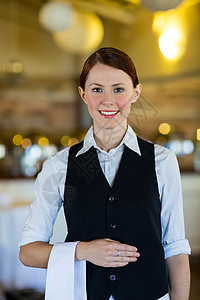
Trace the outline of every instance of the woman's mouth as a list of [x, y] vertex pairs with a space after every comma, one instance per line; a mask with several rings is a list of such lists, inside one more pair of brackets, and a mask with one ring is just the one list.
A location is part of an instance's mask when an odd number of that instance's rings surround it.
[[105, 118], [112, 118], [116, 116], [119, 111], [119, 110], [112, 111], [104, 110], [99, 110], [99, 112], [101, 115], [102, 116]]

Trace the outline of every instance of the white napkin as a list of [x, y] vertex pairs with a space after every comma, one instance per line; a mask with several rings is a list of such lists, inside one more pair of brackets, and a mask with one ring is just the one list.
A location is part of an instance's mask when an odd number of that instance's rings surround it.
[[[84, 260], [79, 261], [75, 262], [75, 249], [78, 242], [69, 242], [65, 243], [58, 243], [53, 245], [49, 259], [47, 271], [46, 285], [45, 300], [53, 300], [57, 299], [62, 300], [87, 300], [86, 285], [86, 261]], [[160, 300], [169, 300], [169, 293], [159, 299]], [[111, 296], [109, 300], [113, 300], [115, 299]]]
[[78, 242], [69, 242], [65, 243], [58, 243], [53, 245], [49, 259], [47, 271], [46, 285], [45, 300], [53, 300], [57, 299], [62, 300], [87, 300], [86, 287], [86, 261], [84, 260], [79, 261], [75, 262], [75, 249]]

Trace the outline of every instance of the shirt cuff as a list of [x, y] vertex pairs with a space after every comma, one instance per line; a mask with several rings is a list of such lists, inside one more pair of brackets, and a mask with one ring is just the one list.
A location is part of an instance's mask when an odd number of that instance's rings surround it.
[[180, 254], [186, 254], [190, 255], [191, 253], [191, 249], [189, 243], [187, 239], [181, 239], [183, 240], [179, 240], [170, 242], [165, 241], [163, 242], [163, 246], [165, 257], [165, 259], [171, 256], [172, 256]]
[[[60, 243], [54, 244], [50, 254], [47, 270], [45, 300], [53, 300], [57, 299], [62, 300], [73, 300], [78, 299], [75, 294], [86, 295], [86, 286], [85, 282], [86, 272], [86, 267], [85, 269], [86, 262], [84, 261], [75, 262], [75, 252], [76, 246], [78, 242], [69, 242], [65, 243]], [[83, 278], [80, 285], [75, 285], [76, 281]], [[85, 300], [88, 298], [81, 297], [81, 299]], [[75, 290], [78, 288], [78, 291]]]

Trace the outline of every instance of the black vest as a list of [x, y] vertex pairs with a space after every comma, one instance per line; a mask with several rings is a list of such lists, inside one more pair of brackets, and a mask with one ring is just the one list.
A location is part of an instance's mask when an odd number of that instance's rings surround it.
[[66, 242], [77, 241], [88, 241], [101, 238], [108, 238], [137, 247], [140, 254], [137, 262], [133, 262], [124, 267], [112, 268], [104, 268], [86, 261], [87, 300], [108, 300], [111, 294], [118, 300], [155, 300], [165, 295], [168, 291], [167, 274], [163, 250], [161, 243], [161, 230], [160, 213], [161, 207], [155, 170], [154, 145], [137, 137], [141, 153], [141, 157], [136, 153], [125, 146], [119, 168], [112, 189], [109, 185], [104, 175], [99, 162], [96, 151], [92, 146], [87, 152], [76, 157], [76, 153], [82, 148], [83, 142], [70, 147], [64, 197], [64, 208], [68, 231]]

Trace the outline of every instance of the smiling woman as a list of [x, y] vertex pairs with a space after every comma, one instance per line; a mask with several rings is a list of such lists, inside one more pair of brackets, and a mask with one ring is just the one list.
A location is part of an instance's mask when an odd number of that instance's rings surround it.
[[[139, 138], [127, 123], [127, 119], [132, 103], [136, 102], [140, 95], [142, 87], [138, 80], [134, 64], [129, 56], [118, 49], [108, 47], [99, 49], [86, 60], [80, 78], [79, 92], [93, 120], [93, 125], [88, 131], [84, 141], [65, 149], [46, 161], [35, 183], [35, 201], [31, 206], [30, 213], [20, 240], [20, 260], [27, 266], [47, 268], [46, 300], [60, 299], [91, 300], [114, 299], [119, 300], [158, 299], [169, 300], [168, 285], [173, 299], [188, 300], [190, 279], [188, 256], [190, 249], [189, 242], [185, 239], [180, 174], [176, 158], [173, 152], [163, 147]], [[52, 235], [54, 222], [62, 203], [64, 208], [68, 233], [64, 243], [50, 245], [49, 240]], [[168, 283], [167, 268], [169, 276]]]
[[[118, 145], [123, 137], [127, 128], [127, 119], [130, 112], [131, 104], [137, 101], [141, 92], [142, 88], [141, 84], [139, 82], [134, 64], [129, 56], [123, 52], [118, 50], [117, 51], [113, 48], [104, 48], [99, 51], [97, 51], [88, 58], [85, 63], [80, 78], [80, 83], [79, 92], [82, 98], [88, 106], [88, 110], [93, 120], [94, 126], [94, 135], [96, 136], [97, 146], [100, 141], [100, 146], [106, 151]], [[110, 136], [109, 143], [108, 142], [108, 136]], [[117, 136], [113, 133], [117, 132]], [[98, 131], [99, 139], [97, 133]]]
[[[127, 128], [127, 118], [130, 112], [131, 104], [137, 101], [141, 91], [141, 85], [139, 84], [134, 88], [131, 78], [128, 74], [121, 70], [98, 62], [89, 72], [84, 89], [79, 86], [79, 91], [82, 98], [88, 106], [88, 110], [93, 120], [94, 128], [94, 134], [97, 138], [97, 146], [98, 144], [98, 135], [100, 135], [101, 143], [102, 148], [107, 151], [119, 144]], [[102, 140], [103, 136], [109, 136], [111, 137], [109, 145], [107, 141]], [[116, 131], [118, 136], [118, 141], [115, 136], [114, 142], [112, 138], [113, 131]]]

